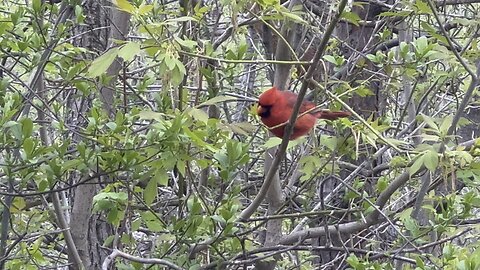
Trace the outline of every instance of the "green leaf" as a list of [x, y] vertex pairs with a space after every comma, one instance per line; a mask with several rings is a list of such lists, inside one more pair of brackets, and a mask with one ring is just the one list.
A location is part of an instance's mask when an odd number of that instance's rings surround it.
[[214, 216], [209, 217], [213, 220], [222, 225], [225, 225], [226, 223], [226, 221], [222, 216], [218, 215], [212, 215]]
[[433, 150], [430, 150], [424, 153], [426, 154], [423, 155], [423, 159], [425, 167], [432, 172], [435, 171], [438, 165], [439, 161], [438, 153]]
[[338, 142], [338, 141], [337, 137], [325, 135], [321, 135], [323, 136], [320, 136], [320, 145], [326, 146], [329, 150], [333, 151], [336, 149]]
[[[282, 140], [282, 138], [276, 137], [270, 137], [262, 146], [262, 148], [267, 149], [268, 149], [272, 148], [281, 144]], [[305, 140], [305, 138], [300, 138], [295, 140], [289, 141], [289, 143], [287, 147], [287, 149], [290, 149], [295, 146], [304, 142]]]
[[142, 219], [138, 218], [134, 220], [133, 221], [131, 226], [132, 231], [136, 231], [140, 228], [141, 224], [141, 220]]
[[397, 11], [395, 12], [389, 11], [385, 12], [381, 12], [379, 16], [384, 17], [393, 17], [391, 16], [400, 17], [406, 17], [408, 16], [413, 12], [409, 11]]
[[398, 146], [402, 145], [406, 145], [407, 143], [404, 141], [399, 140], [394, 138], [385, 138], [385, 141], [392, 145]]
[[3, 126], [3, 128], [10, 128], [15, 126], [19, 124], [18, 122], [14, 121], [10, 121], [6, 122]]
[[229, 101], [237, 100], [237, 98], [236, 97], [226, 96], [221, 95], [212, 98], [198, 105], [197, 104], [197, 108], [201, 108], [202, 107], [211, 105], [222, 102]]
[[290, 19], [295, 22], [302, 24], [307, 24], [307, 23], [303, 18], [298, 15], [294, 13], [288, 12], [282, 12], [281, 14], [286, 17]]
[[163, 228], [161, 221], [151, 212], [143, 212], [141, 215], [142, 218], [146, 225], [148, 229], [152, 230], [154, 232], [158, 232], [164, 229]]
[[85, 16], [83, 12], [83, 9], [81, 5], [76, 5], [74, 11], [75, 16], [76, 20], [76, 24], [77, 23], [79, 24], [84, 22]]
[[115, 131], [117, 127], [117, 124], [114, 122], [110, 122], [106, 123], [106, 125], [110, 130]]
[[144, 194], [143, 192], [145, 202], [147, 205], [151, 205], [155, 199], [158, 193], [157, 185], [157, 181], [156, 179], [152, 177], [147, 184], [147, 185], [144, 190]]
[[46, 191], [48, 187], [49, 189], [49, 184], [47, 180], [45, 179], [43, 179], [38, 182], [37, 183], [38, 187], [38, 191]]
[[153, 11], [154, 6], [152, 5], [147, 5], [143, 4], [139, 7], [138, 12], [138, 14], [141, 15], [143, 15], [151, 11], [152, 9]]
[[415, 258], [416, 263], [418, 268], [423, 269], [425, 269], [425, 265], [421, 257], [419, 256], [421, 255], [417, 255]]
[[409, 175], [411, 176], [418, 172], [422, 167], [424, 163], [424, 156], [423, 154], [418, 157], [409, 169]]
[[362, 139], [366, 142], [373, 146], [374, 147], [376, 147], [376, 141], [377, 137], [373, 132], [369, 132], [369, 131], [362, 134], [361, 135]]
[[[177, 60], [177, 64], [171, 74], [171, 81], [172, 85], [177, 86], [181, 83], [185, 75], [185, 72], [183, 64], [178, 61]], [[183, 72], [182, 70], [183, 67]]]
[[120, 214], [117, 208], [110, 208], [107, 215], [107, 220], [112, 224], [117, 225], [120, 218]]
[[93, 61], [88, 70], [87, 75], [88, 77], [93, 78], [97, 77], [105, 73], [110, 66], [116, 58], [118, 54], [119, 49], [117, 48], [113, 48], [108, 51], [104, 54]]
[[33, 152], [34, 148], [34, 143], [33, 139], [29, 137], [30, 138], [26, 138], [23, 143], [23, 148], [27, 156], [27, 158], [30, 158]]
[[239, 122], [241, 123], [237, 123], [227, 124], [227, 126], [231, 128], [231, 129], [234, 133], [247, 136], [250, 134], [251, 134], [256, 131], [258, 127], [257, 127], [252, 124], [248, 122]]
[[449, 115], [445, 117], [442, 122], [439, 129], [441, 134], [445, 136], [446, 135], [448, 130], [452, 124], [453, 119], [453, 115]]
[[385, 177], [380, 177], [378, 181], [377, 182], [376, 188], [377, 188], [378, 193], [379, 193], [383, 191], [387, 188], [388, 184], [387, 178]]
[[163, 186], [167, 186], [168, 184], [169, 177], [167, 173], [164, 169], [158, 169], [155, 172], [155, 176], [154, 174], [153, 178], [157, 184]]
[[277, 137], [270, 137], [262, 146], [262, 148], [267, 149], [268, 149], [272, 148], [281, 144], [282, 139]]
[[147, 120], [154, 120], [159, 121], [164, 119], [165, 118], [165, 114], [151, 111], [143, 111], [138, 114], [140, 118], [140, 119]]
[[123, 45], [121, 49], [119, 49], [118, 54], [119, 57], [123, 58], [123, 60], [128, 62], [134, 59], [134, 58], [140, 51], [140, 44], [139, 44], [135, 42], [129, 42], [124, 45]]
[[331, 55], [324, 55], [323, 58], [327, 61], [333, 64], [337, 65], [335, 57]]
[[113, 0], [114, 4], [121, 10], [131, 14], [134, 13], [135, 9], [135, 7], [126, 0]]
[[437, 39], [445, 44], [448, 44], [448, 42], [446, 38], [438, 33], [436, 28], [435, 28], [427, 22], [423, 21], [422, 23], [421, 21], [421, 27], [426, 31], [433, 37]]
[[196, 197], [190, 197], [187, 201], [187, 205], [189, 212], [190, 215], [196, 215], [201, 214], [202, 209], [201, 205]]
[[429, 6], [426, 2], [420, 0], [416, 0], [415, 5], [415, 6], [418, 10], [419, 11], [423, 14], [432, 14], [432, 12]]
[[185, 161], [180, 159], [181, 160], [177, 160], [176, 167], [181, 175], [184, 176], [186, 176], [186, 163]]
[[186, 48], [190, 50], [192, 50], [198, 45], [196, 41], [190, 40], [185, 40], [180, 38], [176, 36], [174, 38], [176, 42], [180, 44], [181, 46]]
[[341, 18], [342, 18], [351, 23], [357, 26], [359, 26], [359, 21], [362, 19], [356, 13], [352, 12], [345, 12], [345, 11], [341, 14]]
[[177, 64], [178, 60], [174, 58], [170, 55], [165, 55], [165, 56], [163, 60], [163, 64], [164, 62], [169, 71], [172, 71], [176, 66], [176, 62]]
[[177, 61], [176, 63], [176, 67], [180, 73], [182, 77], [185, 75], [186, 75], [186, 69], [184, 65], [181, 61]]
[[428, 128], [431, 128], [438, 131], [439, 129], [437, 125], [431, 117], [423, 114], [421, 114], [421, 117], [425, 123], [430, 127]]
[[62, 172], [65, 172], [71, 169], [77, 169], [81, 164], [84, 167], [83, 161], [79, 159], [72, 159], [74, 160], [69, 160], [62, 164]]
[[310, 179], [318, 170], [318, 168], [320, 168], [322, 164], [322, 160], [317, 156], [312, 155], [309, 155], [302, 157], [299, 162], [300, 166], [300, 170], [303, 174], [303, 176], [301, 176], [300, 181], [304, 181]]
[[181, 22], [186, 22], [191, 21], [198, 22], [198, 19], [192, 17], [186, 16], [181, 16], [183, 17], [178, 17], [173, 19], [169, 19], [164, 22], [164, 23], [169, 24]]
[[416, 48], [416, 51], [420, 54], [424, 55], [432, 48], [429, 48], [428, 43], [428, 39], [424, 36], [417, 38], [414, 43]]
[[359, 260], [354, 254], [350, 254], [350, 256], [346, 259], [347, 263], [355, 269], [361, 269], [361, 264]]
[[195, 143], [199, 146], [208, 150], [212, 152], [215, 152], [219, 149], [217, 149], [210, 144], [208, 144], [205, 140], [204, 136], [201, 137], [197, 135], [198, 131], [192, 131], [187, 127], [185, 126], [182, 128], [186, 135]]
[[208, 114], [204, 111], [200, 109], [196, 108], [190, 108], [189, 107], [188, 112], [195, 120], [205, 123], [207, 123], [208, 119], [209, 119]]
[[30, 138], [33, 132], [33, 121], [29, 118], [25, 118], [21, 120], [22, 126], [22, 133], [24, 137], [25, 138]]
[[41, 1], [42, 0], [33, 0], [32, 2], [32, 6], [33, 10], [37, 13], [40, 13], [42, 4]]

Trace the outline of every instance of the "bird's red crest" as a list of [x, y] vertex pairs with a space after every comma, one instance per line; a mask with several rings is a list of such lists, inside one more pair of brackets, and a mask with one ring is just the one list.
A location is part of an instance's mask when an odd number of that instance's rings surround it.
[[278, 91], [276, 88], [277, 87], [273, 87], [271, 88], [260, 95], [258, 104], [259, 103], [262, 106], [272, 106], [277, 101], [277, 97]]

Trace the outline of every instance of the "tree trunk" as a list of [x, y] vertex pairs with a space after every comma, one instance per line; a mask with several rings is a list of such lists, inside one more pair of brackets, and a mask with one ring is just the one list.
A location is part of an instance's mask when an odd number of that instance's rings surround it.
[[[70, 227], [74, 241], [83, 262], [85, 269], [100, 269], [103, 261], [108, 255], [105, 250], [101, 248], [105, 240], [112, 232], [111, 226], [101, 219], [100, 214], [92, 214], [92, 209], [93, 197], [98, 191], [100, 187], [89, 182], [97, 182], [101, 180], [99, 177], [79, 186], [75, 189], [71, 215]], [[125, 40], [128, 32], [130, 15], [109, 6], [110, 1], [95, 1], [89, 0], [83, 6], [86, 17], [85, 24], [76, 28], [75, 32], [84, 33], [76, 42], [77, 45], [87, 48], [92, 51], [102, 53], [111, 45], [113, 39], [121, 40]], [[68, 103], [75, 104], [72, 108], [70, 123], [76, 123], [76, 126], [83, 126], [87, 123], [83, 120], [83, 116], [89, 110], [91, 103], [91, 97], [83, 100], [74, 100], [70, 99]], [[110, 81], [110, 85], [101, 86], [99, 98], [102, 102], [104, 110], [111, 116], [114, 116], [116, 110], [114, 104], [115, 99], [114, 92], [114, 85], [117, 83], [115, 78]], [[118, 57], [107, 70], [107, 75], [116, 77], [122, 67], [122, 63]], [[84, 176], [74, 175], [72, 181], [75, 182], [85, 180], [89, 175]], [[74, 136], [74, 142], [78, 142], [80, 138]], [[95, 173], [101, 172], [98, 167]]]

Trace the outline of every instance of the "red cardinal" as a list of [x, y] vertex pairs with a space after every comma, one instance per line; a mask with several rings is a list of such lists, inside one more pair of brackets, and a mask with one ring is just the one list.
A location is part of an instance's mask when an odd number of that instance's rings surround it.
[[[261, 117], [261, 121], [268, 127], [271, 128], [283, 124], [283, 125], [269, 130], [276, 136], [282, 138], [284, 133], [284, 128], [292, 113], [294, 105], [297, 99], [297, 94], [286, 91], [279, 91], [275, 86], [260, 95], [258, 105], [257, 114]], [[314, 109], [316, 106], [313, 102], [307, 101], [302, 102], [299, 112], [299, 118], [297, 118], [290, 140], [293, 140], [306, 134], [314, 127], [317, 119], [323, 119], [334, 120], [338, 118], [346, 117], [352, 115], [348, 112], [343, 112], [319, 111]], [[308, 113], [301, 115], [308, 110]]]

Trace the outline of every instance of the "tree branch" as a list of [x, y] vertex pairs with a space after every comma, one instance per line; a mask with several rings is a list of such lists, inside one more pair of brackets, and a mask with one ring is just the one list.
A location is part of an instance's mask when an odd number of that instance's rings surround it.
[[168, 267], [171, 269], [179, 270], [183, 270], [185, 269], [177, 265], [166, 260], [154, 258], [143, 258], [134, 256], [127, 253], [125, 253], [117, 249], [114, 249], [110, 255], [106, 258], [102, 264], [102, 269], [105, 270], [111, 269], [110, 266], [115, 260], [118, 256], [119, 257], [126, 259], [130, 261], [137, 262], [144, 264], [150, 264], [163, 265]]
[[339, 5], [337, 15], [333, 18], [324, 35], [317, 51], [312, 61], [312, 65], [308, 69], [301, 88], [298, 94], [298, 97], [289, 120], [289, 123], [286, 124], [283, 138], [271, 167], [260, 190], [255, 198], [249, 206], [240, 214], [239, 219], [240, 221], [248, 219], [255, 211], [259, 207], [265, 196], [283, 157], [284, 157], [288, 145], [289, 139], [293, 131], [293, 128], [301, 105], [310, 81], [321, 57], [322, 57], [332, 33], [339, 20], [342, 13], [346, 5], [347, 0], [342, 0]]

